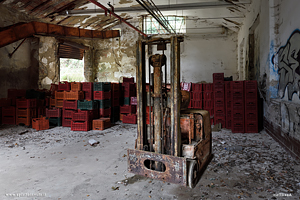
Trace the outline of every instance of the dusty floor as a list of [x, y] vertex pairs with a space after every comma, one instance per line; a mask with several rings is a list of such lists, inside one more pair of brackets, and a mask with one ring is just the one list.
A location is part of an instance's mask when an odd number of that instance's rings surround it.
[[[290, 156], [268, 135], [264, 131], [258, 134], [234, 134], [224, 129], [219, 132], [213, 132], [213, 148], [214, 158], [203, 175], [197, 186], [193, 189], [136, 176], [127, 172], [126, 148], [133, 148], [136, 137], [136, 125], [132, 125], [119, 123], [111, 128], [103, 131], [73, 132], [68, 128], [58, 127], [43, 131], [37, 131], [33, 129], [17, 126], [10, 126], [4, 125], [0, 126], [0, 199], [6, 200], [19, 199], [25, 200], [29, 199], [56, 200], [99, 200], [122, 199], [233, 199], [300, 199], [300, 169], [299, 162]], [[231, 145], [239, 145], [244, 148], [240, 151], [229, 151], [224, 149]], [[95, 139], [101, 143], [93, 147], [87, 143], [91, 139]]]

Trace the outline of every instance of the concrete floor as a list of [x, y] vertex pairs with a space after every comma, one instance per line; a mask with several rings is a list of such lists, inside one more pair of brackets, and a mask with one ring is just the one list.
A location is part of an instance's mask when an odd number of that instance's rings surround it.
[[[19, 199], [25, 200], [29, 199], [56, 200], [99, 200], [122, 199], [233, 199], [300, 199], [300, 172], [299, 161], [290, 156], [268, 135], [263, 131], [257, 134], [233, 134], [229, 131], [224, 129], [219, 132], [213, 132], [213, 152], [215, 156], [195, 188], [191, 189], [172, 184], [137, 176], [127, 172], [127, 148], [133, 148], [136, 137], [136, 125], [118, 123], [117, 125], [103, 131], [76, 132], [70, 131], [70, 128], [58, 127], [43, 131], [36, 131], [30, 128], [4, 125], [0, 126], [0, 199], [6, 200]], [[224, 149], [230, 145], [239, 145], [243, 147], [243, 151], [229, 151]], [[89, 146], [88, 141], [93, 138], [101, 143], [95, 146]], [[289, 195], [287, 198], [282, 195]]]

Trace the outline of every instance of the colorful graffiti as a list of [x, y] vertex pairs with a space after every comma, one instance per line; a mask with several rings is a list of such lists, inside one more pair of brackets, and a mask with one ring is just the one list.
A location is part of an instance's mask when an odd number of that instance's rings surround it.
[[300, 60], [300, 30], [295, 30], [291, 35], [287, 42], [285, 46], [283, 46], [273, 55], [272, 60], [273, 65], [276, 65], [276, 68], [278, 68], [279, 79], [278, 90], [278, 97], [284, 98], [285, 92], [287, 91], [289, 101], [292, 100], [294, 94], [297, 94], [300, 99], [300, 64], [299, 66]]

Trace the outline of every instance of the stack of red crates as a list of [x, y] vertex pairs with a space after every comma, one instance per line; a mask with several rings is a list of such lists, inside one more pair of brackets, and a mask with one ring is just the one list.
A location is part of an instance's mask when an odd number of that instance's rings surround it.
[[[110, 117], [111, 115], [111, 97], [112, 99], [111, 83], [99, 82], [97, 86], [95, 83], [94, 88], [94, 100], [100, 101], [99, 102], [99, 114], [100, 118], [103, 117]], [[110, 103], [108, 106], [107, 102]]]
[[58, 89], [59, 90], [55, 91], [55, 107], [62, 108], [63, 108], [63, 102], [65, 99], [65, 93], [66, 91], [70, 91], [71, 89], [71, 83], [67, 82], [60, 82], [58, 85]]
[[13, 106], [8, 106], [6, 107], [2, 107], [2, 123], [5, 124], [16, 124], [16, 110], [15, 112], [16, 108]]
[[213, 76], [213, 80], [214, 98], [214, 123], [217, 124], [221, 123], [222, 127], [225, 127], [226, 123], [225, 98], [225, 90], [224, 73], [214, 73]]
[[85, 100], [93, 100], [93, 83], [91, 82], [83, 82], [82, 85], [82, 90], [84, 93]]
[[120, 102], [121, 90], [120, 86], [122, 86], [118, 83], [111, 83], [111, 122], [114, 123], [118, 121], [119, 121], [120, 113]]
[[195, 109], [202, 109], [203, 107], [203, 100], [202, 102], [203, 96], [203, 86], [202, 84], [192, 83], [192, 87], [191, 91], [193, 91], [189, 94], [191, 94], [191, 101], [192, 99], [191, 107]]
[[72, 113], [72, 117], [71, 128], [72, 131], [87, 131], [91, 130], [92, 124], [92, 122], [94, 118], [94, 110], [78, 110], [78, 112], [76, 112]]
[[231, 83], [233, 82], [229, 81], [225, 81], [225, 97], [226, 113], [226, 121], [225, 128], [230, 129], [232, 128], [232, 98]]
[[244, 82], [245, 102], [245, 133], [257, 133], [258, 131], [258, 109], [257, 90], [257, 81], [253, 80], [255, 81], [246, 81]]
[[210, 114], [211, 124], [214, 124], [214, 99], [213, 84], [211, 83], [207, 83], [203, 84], [203, 109], [208, 111]]
[[[5, 107], [10, 107], [11, 105], [11, 99], [7, 98], [1, 98], [0, 101], [0, 124], [2, 124], [2, 118], [4, 118], [6, 117], [3, 115], [2, 114], [2, 108]], [[6, 122], [10, 123], [15, 124], [15, 120], [13, 123], [12, 122], [15, 117], [8, 117], [6, 120], [5, 119], [4, 119], [3, 123], [3, 125], [5, 121], [7, 121]]]
[[49, 129], [49, 119], [45, 117], [40, 117], [42, 118], [33, 118], [32, 121], [32, 128], [37, 130], [37, 131], [41, 130], [45, 130]]
[[126, 105], [130, 105], [131, 97], [136, 97], [136, 83], [135, 85], [133, 76], [132, 78], [127, 78], [123, 77], [122, 89], [123, 93], [124, 100], [123, 104]]
[[25, 98], [26, 96], [26, 90], [24, 89], [8, 89], [7, 94], [7, 98], [11, 99], [11, 105], [14, 106], [16, 105], [16, 99], [21, 98]]
[[137, 123], [136, 106], [134, 105], [125, 105], [120, 107], [120, 112], [122, 116], [121, 119], [122, 117], [122, 122], [125, 123], [135, 124]]
[[16, 123], [17, 125], [22, 124], [28, 126], [30, 126], [32, 121], [33, 120], [31, 119], [36, 117], [37, 99], [16, 99]]
[[71, 127], [72, 121], [72, 114], [76, 112], [78, 110], [77, 107], [77, 100], [65, 100], [63, 101], [63, 105], [62, 122], [62, 126], [65, 127]]
[[233, 133], [244, 133], [244, 100], [244, 81], [232, 81], [231, 85], [232, 101], [232, 128], [231, 128]]

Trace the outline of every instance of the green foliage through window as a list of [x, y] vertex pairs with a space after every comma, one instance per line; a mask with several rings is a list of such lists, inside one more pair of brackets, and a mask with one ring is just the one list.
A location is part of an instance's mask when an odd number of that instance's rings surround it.
[[83, 60], [71, 59], [64, 58], [60, 58], [60, 81], [77, 82], [83, 82], [84, 80], [84, 62]]
[[[152, 16], [148, 16], [144, 18], [144, 32], [147, 34], [168, 34], [168, 33]], [[177, 33], [185, 33], [186, 31], [186, 24], [185, 17], [173, 16], [165, 16], [169, 23], [175, 31]]]

